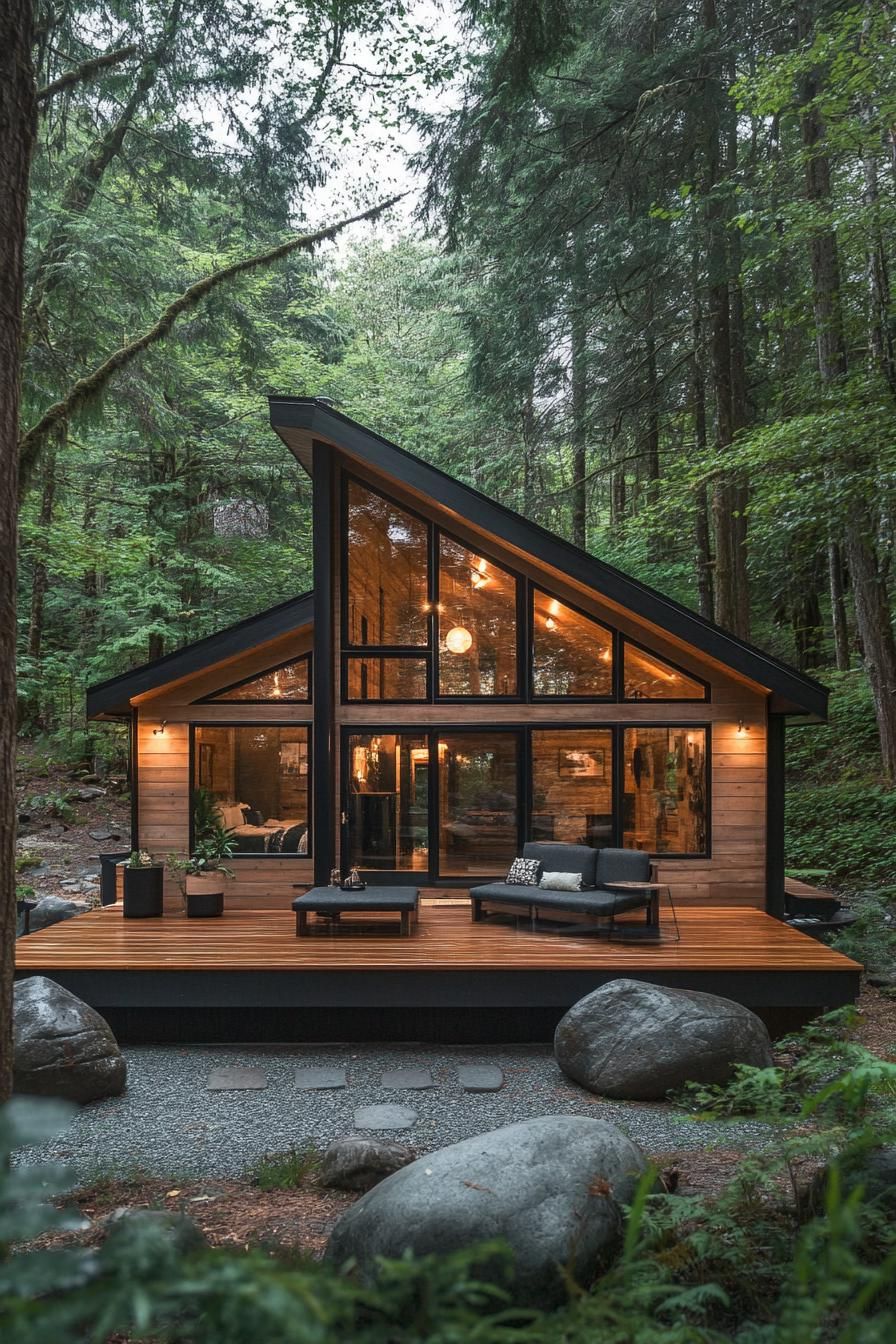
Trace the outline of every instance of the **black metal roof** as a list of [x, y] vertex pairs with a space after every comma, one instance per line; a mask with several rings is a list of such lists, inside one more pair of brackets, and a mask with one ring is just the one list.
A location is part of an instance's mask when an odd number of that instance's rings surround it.
[[736, 636], [677, 602], [584, 551], [387, 440], [316, 398], [277, 396], [269, 398], [271, 425], [306, 469], [310, 471], [310, 441], [316, 436], [346, 450], [349, 454], [395, 480], [417, 490], [498, 538], [525, 551], [684, 641], [715, 660], [766, 688], [771, 694], [771, 711], [826, 719], [828, 691], [821, 683]]
[[215, 663], [275, 639], [313, 621], [313, 593], [306, 593], [239, 622], [153, 661], [88, 688], [87, 693], [87, 714], [89, 718], [107, 718], [126, 717], [130, 712], [130, 699], [200, 671]]

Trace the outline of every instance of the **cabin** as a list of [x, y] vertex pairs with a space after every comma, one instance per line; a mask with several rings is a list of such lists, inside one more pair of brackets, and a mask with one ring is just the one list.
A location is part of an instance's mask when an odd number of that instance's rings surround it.
[[[824, 721], [828, 694], [822, 685], [395, 445], [316, 398], [271, 397], [270, 424], [312, 482], [314, 590], [88, 690], [88, 715], [129, 724], [133, 791], [132, 845], [159, 855], [192, 850], [194, 791], [210, 795], [236, 846], [223, 921], [182, 921], [177, 884], [167, 880], [165, 919], [123, 923], [115, 906], [21, 941], [20, 973], [66, 974], [107, 1010], [151, 1009], [156, 1033], [185, 1006], [256, 1013], [267, 1013], [284, 1038], [283, 1007], [299, 1012], [289, 1029], [335, 1039], [339, 1017], [358, 1036], [360, 1017], [416, 1012], [416, 1030], [463, 1035], [459, 1014], [480, 1021], [484, 1007], [513, 1017], [517, 1038], [539, 1033], [582, 992], [620, 974], [724, 992], [762, 1009], [818, 1009], [855, 998], [860, 967], [784, 925], [784, 761], [786, 724]], [[471, 926], [468, 889], [503, 876], [527, 840], [649, 852], [678, 938], [639, 949], [512, 919]], [[418, 887], [425, 898], [416, 936], [397, 939], [385, 928], [296, 941], [289, 921], [297, 889], [322, 885], [355, 866], [370, 885]], [[452, 1009], [454, 1028], [431, 1026], [438, 1009]], [[91, 919], [94, 962], [84, 944]]]

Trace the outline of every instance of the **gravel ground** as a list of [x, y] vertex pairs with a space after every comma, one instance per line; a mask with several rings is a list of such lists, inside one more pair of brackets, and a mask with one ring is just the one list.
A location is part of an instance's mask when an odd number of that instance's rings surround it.
[[[761, 1147], [774, 1132], [770, 1126], [753, 1122], [698, 1122], [664, 1104], [613, 1103], [594, 1097], [565, 1078], [554, 1061], [550, 1044], [479, 1047], [292, 1045], [153, 1047], [128, 1047], [129, 1087], [123, 1096], [81, 1107], [66, 1131], [52, 1143], [20, 1149], [17, 1161], [62, 1160], [71, 1164], [82, 1181], [100, 1174], [139, 1172], [172, 1178], [236, 1176], [267, 1152], [281, 1152], [311, 1141], [320, 1146], [353, 1131], [353, 1112], [358, 1106], [393, 1102], [411, 1107], [419, 1115], [414, 1128], [382, 1134], [424, 1152], [524, 1119], [547, 1114], [586, 1114], [614, 1122], [650, 1155], [699, 1149], [714, 1145], [742, 1149]], [[205, 1083], [212, 1069], [224, 1066], [260, 1067], [269, 1083], [263, 1091], [208, 1092]], [[498, 1093], [464, 1094], [455, 1078], [460, 1063], [493, 1063], [503, 1068], [506, 1083]], [[349, 1086], [338, 1091], [298, 1092], [294, 1083], [295, 1068], [315, 1065], [347, 1068]], [[379, 1083], [386, 1069], [411, 1066], [429, 1068], [437, 1085], [425, 1091], [386, 1091]]]

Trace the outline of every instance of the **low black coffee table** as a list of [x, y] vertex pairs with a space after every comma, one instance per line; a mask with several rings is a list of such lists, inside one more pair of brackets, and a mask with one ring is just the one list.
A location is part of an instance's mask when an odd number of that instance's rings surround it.
[[308, 914], [315, 913], [325, 916], [334, 924], [339, 924], [341, 915], [351, 913], [397, 912], [400, 916], [400, 934], [408, 937], [411, 930], [411, 918], [417, 915], [419, 891], [416, 887], [380, 886], [352, 891], [334, 887], [319, 886], [314, 888], [293, 900], [292, 907], [296, 914], [296, 937], [308, 935]]

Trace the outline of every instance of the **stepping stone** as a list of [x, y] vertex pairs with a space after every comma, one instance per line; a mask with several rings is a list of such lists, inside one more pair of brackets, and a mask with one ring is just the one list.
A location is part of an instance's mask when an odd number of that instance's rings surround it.
[[380, 1104], [362, 1107], [354, 1111], [354, 1129], [386, 1130], [411, 1128], [417, 1120], [417, 1113], [409, 1108], [397, 1105]]
[[208, 1077], [206, 1088], [211, 1091], [236, 1090], [262, 1090], [267, 1088], [267, 1080], [262, 1070], [255, 1068], [235, 1066], [228, 1066], [213, 1070]]
[[399, 1068], [383, 1073], [381, 1081], [381, 1087], [388, 1089], [421, 1090], [433, 1087], [434, 1083], [429, 1069], [421, 1068]]
[[304, 1067], [296, 1070], [295, 1080], [298, 1090], [329, 1090], [345, 1088], [347, 1084], [346, 1071], [340, 1068], [316, 1067]]
[[498, 1092], [503, 1085], [504, 1077], [502, 1070], [498, 1066], [484, 1065], [466, 1065], [458, 1067], [458, 1080], [464, 1091], [472, 1093]]

